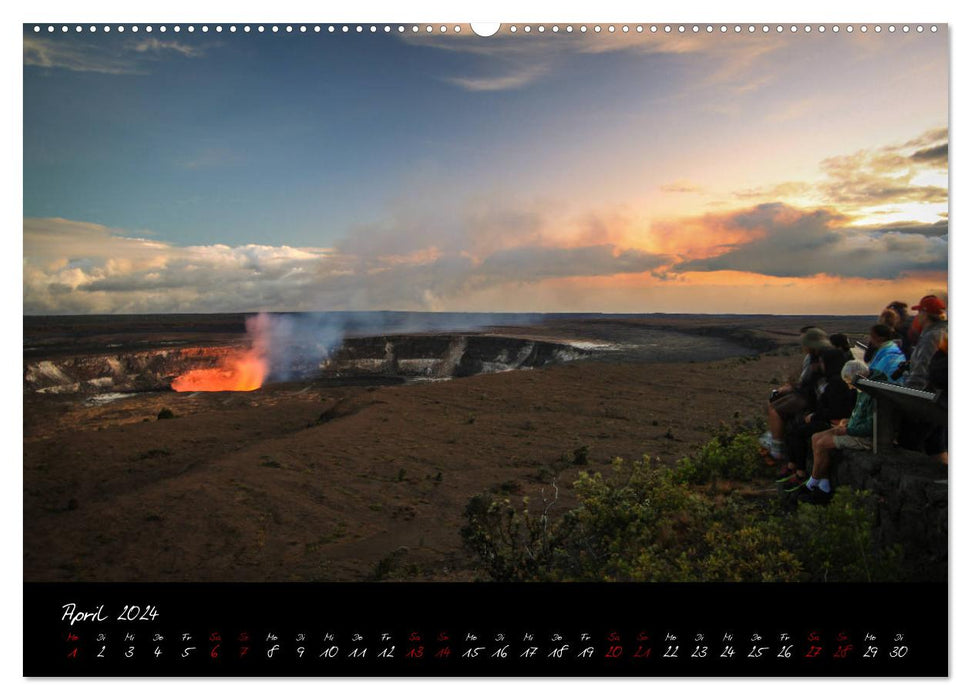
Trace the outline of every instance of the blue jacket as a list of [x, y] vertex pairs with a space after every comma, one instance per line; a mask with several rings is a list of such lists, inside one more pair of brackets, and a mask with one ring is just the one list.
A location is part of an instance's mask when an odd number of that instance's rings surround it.
[[896, 384], [902, 384], [904, 380], [903, 376], [895, 380], [890, 378], [897, 369], [906, 359], [905, 355], [893, 340], [886, 342], [876, 351], [869, 364], [871, 374], [876, 371], [881, 373], [887, 377], [886, 381]]

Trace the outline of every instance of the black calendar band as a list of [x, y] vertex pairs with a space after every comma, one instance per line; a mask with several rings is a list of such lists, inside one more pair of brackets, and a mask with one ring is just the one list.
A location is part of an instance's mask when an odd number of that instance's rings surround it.
[[947, 585], [942, 583], [874, 584], [279, 584], [81, 584], [25, 583], [25, 676], [223, 676], [390, 677], [466, 676], [825, 677], [923, 677], [948, 675]]

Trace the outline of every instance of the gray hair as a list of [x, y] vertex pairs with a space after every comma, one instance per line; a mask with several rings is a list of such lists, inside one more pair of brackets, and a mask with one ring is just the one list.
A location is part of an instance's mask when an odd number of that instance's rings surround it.
[[854, 359], [846, 362], [841, 371], [841, 375], [844, 381], [854, 382], [861, 377], [867, 377], [870, 371], [866, 363], [861, 360]]

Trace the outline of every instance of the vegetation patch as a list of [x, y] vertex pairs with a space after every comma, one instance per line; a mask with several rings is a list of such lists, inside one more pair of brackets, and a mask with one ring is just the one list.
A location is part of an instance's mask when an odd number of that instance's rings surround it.
[[754, 432], [724, 432], [705, 445], [696, 456], [682, 460], [672, 468], [647, 457], [630, 464], [617, 459], [605, 473], [582, 471], [572, 485], [579, 504], [564, 512], [556, 512], [557, 481], [544, 492], [542, 506], [531, 506], [528, 498], [513, 500], [510, 490], [499, 489], [473, 497], [466, 506], [462, 538], [489, 578], [500, 581], [779, 582], [899, 580], [902, 576], [900, 549], [877, 548], [872, 539], [875, 511], [870, 493], [839, 488], [828, 507], [800, 504], [794, 512], [786, 512], [777, 499], [744, 497], [738, 492], [720, 495], [700, 486], [718, 478], [745, 480], [766, 476]]

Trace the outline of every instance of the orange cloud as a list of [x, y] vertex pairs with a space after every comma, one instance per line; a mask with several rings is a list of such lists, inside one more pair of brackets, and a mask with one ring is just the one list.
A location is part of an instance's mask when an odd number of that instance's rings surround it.
[[[696, 217], [653, 221], [650, 232], [652, 241], [659, 252], [678, 255], [684, 260], [708, 258], [723, 254], [741, 245], [763, 238], [772, 230], [779, 227], [791, 227], [808, 214], [804, 211], [772, 202], [748, 209], [711, 213]], [[820, 210], [816, 213], [831, 222], [842, 222], [846, 219], [838, 213]]]

